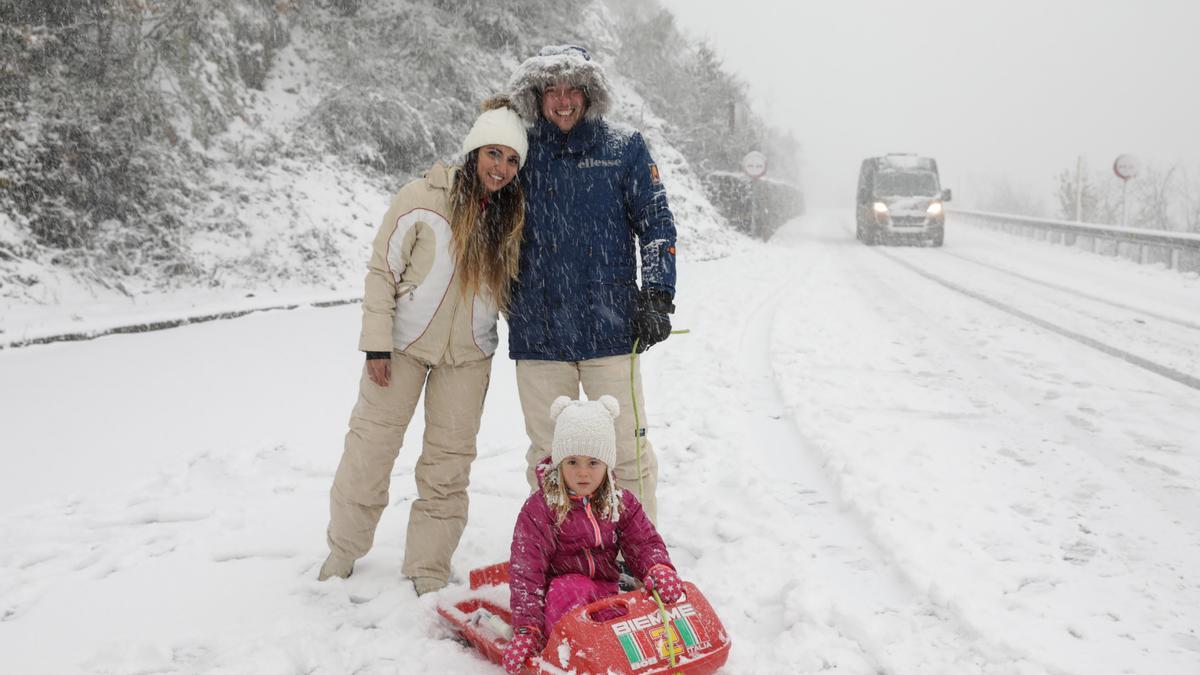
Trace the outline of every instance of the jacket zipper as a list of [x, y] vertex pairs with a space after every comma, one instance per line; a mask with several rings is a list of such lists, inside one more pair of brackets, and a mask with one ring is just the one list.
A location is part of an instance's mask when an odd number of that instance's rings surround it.
[[[585, 513], [589, 522], [592, 526], [595, 537], [595, 545], [598, 549], [602, 544], [602, 539], [600, 529], [593, 515], [590, 505], [590, 499], [584, 498]], [[595, 565], [593, 557], [589, 549], [585, 549], [585, 554], [587, 558], [590, 579], [595, 577]]]

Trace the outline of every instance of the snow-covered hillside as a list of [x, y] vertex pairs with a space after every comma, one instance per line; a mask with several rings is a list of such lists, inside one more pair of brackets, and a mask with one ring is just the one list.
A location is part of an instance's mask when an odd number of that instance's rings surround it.
[[[114, 325], [151, 307], [208, 314], [256, 302], [268, 306], [315, 293], [341, 298], [356, 297], [371, 237], [393, 191], [440, 158], [452, 160], [482, 98], [504, 88], [511, 70], [543, 44], [586, 43], [606, 68], [618, 92], [612, 120], [643, 129], [658, 163], [678, 222], [681, 254], [699, 260], [721, 257], [743, 245], [705, 195], [695, 161], [713, 162], [711, 157], [686, 156], [679, 144], [700, 133], [714, 151], [728, 140], [703, 125], [723, 126], [723, 120], [679, 121], [696, 110], [685, 100], [651, 100], [638, 93], [655, 89], [648, 70], [631, 61], [621, 32], [632, 26], [662, 32], [679, 50], [670, 59], [694, 58], [657, 5], [589, 0], [570, 13], [541, 0], [516, 8], [486, 3], [397, 2], [279, 3], [272, 10], [247, 0], [226, 0], [161, 17], [128, 6], [113, 11], [123, 31], [140, 21], [174, 35], [193, 29], [207, 31], [205, 40], [147, 42], [126, 56], [147, 74], [79, 91], [78, 110], [56, 111], [39, 97], [49, 88], [70, 85], [36, 69], [43, 61], [58, 58], [61, 72], [77, 78], [62, 41], [77, 28], [15, 23], [4, 26], [47, 48], [19, 53], [26, 117], [0, 117], [0, 135], [14, 140], [0, 160], [0, 202], [0, 343], [11, 343], [106, 322]], [[121, 97], [128, 90], [129, 110], [146, 110], [156, 121], [142, 136], [119, 143], [83, 147], [77, 128], [89, 127], [99, 145], [115, 132], [94, 118], [92, 97]], [[111, 163], [139, 167], [146, 175], [116, 172]], [[673, 78], [681, 83], [701, 75], [680, 73]], [[58, 168], [53, 176], [33, 159]]]

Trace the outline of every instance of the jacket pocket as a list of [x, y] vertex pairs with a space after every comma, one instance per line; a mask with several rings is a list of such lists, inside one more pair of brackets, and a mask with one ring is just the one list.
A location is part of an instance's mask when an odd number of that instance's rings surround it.
[[622, 280], [592, 282], [590, 290], [590, 320], [594, 343], [599, 346], [607, 346], [630, 343], [632, 339], [631, 320], [634, 308], [636, 286], [632, 281]]
[[402, 281], [397, 284], [395, 295], [398, 302], [407, 299], [412, 299], [411, 296], [418, 286], [418, 284], [412, 282]]

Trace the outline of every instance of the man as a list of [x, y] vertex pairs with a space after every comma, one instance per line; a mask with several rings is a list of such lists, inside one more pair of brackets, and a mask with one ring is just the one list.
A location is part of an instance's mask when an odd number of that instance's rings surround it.
[[[657, 462], [651, 444], [644, 438], [647, 422], [640, 376], [630, 352], [643, 351], [669, 336], [675, 286], [675, 225], [657, 169], [639, 132], [611, 125], [602, 118], [612, 103], [612, 89], [602, 69], [582, 46], [548, 46], [519, 66], [508, 83], [514, 105], [529, 125], [529, 155], [521, 176], [526, 197], [526, 223], [518, 276], [514, 283], [508, 316], [510, 357], [516, 362], [519, 393], [531, 446], [527, 454], [529, 486], [536, 488], [534, 465], [551, 454], [553, 427], [548, 411], [557, 396], [579, 397], [580, 386], [590, 400], [608, 394], [618, 398], [616, 479], [620, 487], [637, 493], [651, 519], [656, 515]], [[641, 291], [637, 287], [638, 252], [641, 258]]]

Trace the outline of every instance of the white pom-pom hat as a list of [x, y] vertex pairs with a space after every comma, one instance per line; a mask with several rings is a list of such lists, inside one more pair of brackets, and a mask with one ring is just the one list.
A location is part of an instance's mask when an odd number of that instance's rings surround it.
[[552, 444], [552, 463], [555, 468], [566, 458], [572, 456], [592, 457], [605, 463], [611, 471], [616, 461], [616, 446], [615, 423], [620, 411], [619, 403], [613, 396], [604, 395], [593, 401], [573, 400], [565, 396], [558, 397], [551, 405], [550, 416], [556, 422]]
[[486, 110], [479, 115], [463, 143], [461, 154], [465, 155], [478, 148], [488, 145], [502, 145], [513, 149], [519, 155], [519, 165], [523, 167], [528, 151], [528, 141], [525, 126], [520, 116], [510, 107], [499, 107]]

